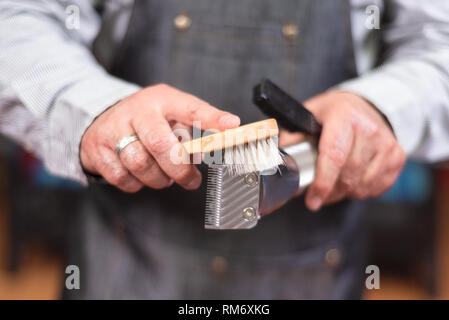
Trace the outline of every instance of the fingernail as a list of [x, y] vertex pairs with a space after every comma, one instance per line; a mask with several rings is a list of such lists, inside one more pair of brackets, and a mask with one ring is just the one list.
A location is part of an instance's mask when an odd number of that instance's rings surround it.
[[238, 127], [240, 123], [240, 118], [237, 116], [231, 114], [227, 114], [227, 115], [222, 116], [219, 121], [222, 126], [226, 128], [231, 128]]
[[309, 203], [310, 207], [311, 210], [316, 211], [320, 208], [322, 204], [322, 200], [320, 196], [316, 196], [316, 195], [312, 197]]
[[188, 183], [186, 187], [189, 189], [197, 189], [200, 185], [202, 180], [201, 175], [198, 176], [193, 179], [193, 180]]

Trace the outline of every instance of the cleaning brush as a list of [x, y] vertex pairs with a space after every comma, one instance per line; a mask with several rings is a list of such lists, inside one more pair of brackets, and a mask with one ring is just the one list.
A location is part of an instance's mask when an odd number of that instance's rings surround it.
[[275, 119], [269, 119], [241, 126], [237, 128], [228, 130], [210, 135], [183, 143], [183, 147], [189, 154], [206, 153], [213, 153], [214, 156], [204, 157], [204, 162], [209, 165], [215, 164], [224, 166], [229, 173], [233, 175], [241, 175], [252, 172], [269, 170], [275, 173], [279, 165], [283, 164], [283, 156], [278, 147], [278, 135], [279, 131], [277, 123]]

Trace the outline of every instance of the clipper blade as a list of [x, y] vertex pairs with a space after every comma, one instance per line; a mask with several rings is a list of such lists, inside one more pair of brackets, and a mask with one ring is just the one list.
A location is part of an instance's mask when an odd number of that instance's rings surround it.
[[244, 175], [235, 175], [230, 172], [225, 165], [211, 165], [208, 171], [206, 203], [205, 226], [206, 229], [249, 229], [255, 227], [260, 216], [259, 213], [260, 187], [260, 174], [255, 172]]

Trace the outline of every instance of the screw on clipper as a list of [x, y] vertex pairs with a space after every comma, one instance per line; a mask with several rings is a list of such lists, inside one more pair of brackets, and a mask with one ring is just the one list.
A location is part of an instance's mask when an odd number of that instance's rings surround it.
[[243, 216], [245, 220], [250, 221], [254, 221], [254, 220], [256, 217], [256, 209], [255, 211], [254, 207], [248, 207], [244, 209], [243, 210]]
[[250, 186], [254, 186], [258, 184], [258, 178], [257, 174], [253, 173], [248, 173], [244, 178], [246, 184]]

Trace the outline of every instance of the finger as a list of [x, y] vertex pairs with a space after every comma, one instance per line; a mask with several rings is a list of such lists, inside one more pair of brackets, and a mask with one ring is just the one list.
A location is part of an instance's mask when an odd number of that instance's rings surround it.
[[[142, 183], [147, 186], [154, 189], [159, 189], [167, 187], [171, 185], [173, 181], [165, 175], [151, 155], [149, 155], [146, 149], [140, 141], [133, 141], [127, 145], [121, 151], [118, 157], [126, 169], [136, 178]], [[117, 145], [122, 138], [134, 134], [135, 130], [127, 124], [114, 129], [108, 139], [107, 144], [114, 152]]]
[[133, 126], [139, 137], [142, 143], [155, 160], [166, 175], [184, 188], [190, 190], [198, 188], [201, 183], [201, 175], [197, 168], [190, 163], [190, 159], [178, 139], [173, 133], [171, 128], [167, 121], [163, 118], [156, 116], [150, 119], [137, 118], [133, 120]]
[[140, 141], [135, 142], [130, 144], [120, 152], [120, 159], [125, 167], [129, 170], [131, 174], [147, 186], [154, 189], [162, 189], [170, 186], [173, 182], [162, 170]]
[[130, 174], [128, 170], [124, 167], [116, 153], [107, 147], [100, 147], [98, 151], [99, 155], [99, 160], [96, 167], [98, 172], [111, 184], [123, 191], [131, 193], [139, 191], [144, 185], [136, 178]]
[[347, 160], [341, 171], [336, 188], [338, 190], [338, 194], [348, 195], [355, 190], [358, 190], [363, 187], [360, 183], [366, 170], [375, 156], [376, 152], [376, 144], [371, 143], [367, 143], [366, 137], [362, 134], [356, 135], [354, 143]]
[[[352, 195], [355, 190], [359, 192], [367, 187], [361, 183], [365, 171], [374, 157], [373, 150], [368, 150], [362, 147], [363, 143], [356, 142], [352, 151], [343, 167], [340, 175], [332, 191], [323, 204], [330, 204], [338, 202]], [[359, 139], [360, 142], [363, 139]]]
[[323, 129], [319, 144], [319, 153], [317, 163], [316, 176], [306, 195], [306, 203], [310, 210], [318, 210], [332, 190], [337, 180], [350, 152], [353, 143], [354, 135], [353, 130], [351, 126], [342, 126], [338, 118], [335, 121], [324, 123]]
[[173, 134], [178, 138], [178, 141], [182, 143], [182, 142], [189, 141], [192, 139], [191, 127], [188, 126], [180, 123], [178, 122], [177, 122], [170, 125], [172, 129]]
[[347, 195], [347, 193], [344, 187], [340, 185], [342, 183], [339, 181], [337, 181], [336, 186], [332, 191], [328, 197], [326, 199], [323, 204], [330, 204], [338, 202], [344, 199]]
[[[367, 170], [362, 180], [362, 187], [365, 189], [369, 189], [369, 196], [379, 196], [388, 190], [394, 183], [397, 179], [405, 162], [405, 157], [402, 150], [400, 148], [396, 148], [391, 152], [386, 151], [378, 155]], [[361, 194], [356, 194], [359, 198], [367, 195]]]
[[[192, 140], [192, 132], [192, 128], [182, 124], [178, 122], [177, 122], [173, 124], [172, 123], [171, 127], [173, 131], [173, 134], [177, 137], [179, 142], [182, 143]], [[204, 156], [205, 155], [201, 153], [197, 153], [190, 156], [190, 162], [193, 164], [200, 164], [203, 160]], [[202, 136], [200, 130], [198, 136]]]
[[164, 116], [169, 120], [175, 120], [186, 125], [191, 126], [195, 125], [195, 123], [200, 123], [203, 130], [215, 129], [224, 130], [234, 128], [240, 126], [240, 118], [237, 116], [227, 112], [217, 109], [206, 102], [194, 96], [175, 89], [176, 94], [168, 95], [168, 100], [162, 110]]

